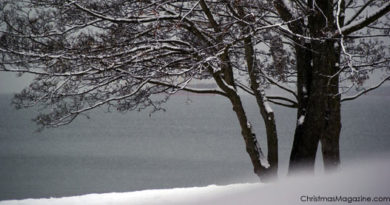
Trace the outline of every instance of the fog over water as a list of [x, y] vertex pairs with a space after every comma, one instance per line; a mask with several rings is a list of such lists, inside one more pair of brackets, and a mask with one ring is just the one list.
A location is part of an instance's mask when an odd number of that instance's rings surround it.
[[[237, 120], [228, 101], [218, 96], [189, 96], [184, 95], [174, 96], [165, 106], [168, 111], [156, 113], [149, 117], [148, 112], [106, 113], [103, 109], [94, 111], [90, 114], [91, 120], [81, 117], [68, 126], [36, 133], [37, 126], [31, 120], [37, 113], [33, 109], [15, 111], [10, 105], [12, 95], [0, 95], [0, 200], [29, 198], [70, 196], [90, 193], [121, 192], [148, 189], [201, 186], [212, 184], [225, 184], [258, 181], [252, 171], [250, 160], [246, 153]], [[346, 102], [342, 107], [341, 157], [344, 164], [351, 163], [388, 152], [390, 145], [390, 87], [384, 87], [353, 102]], [[296, 112], [291, 109], [274, 106], [279, 137], [280, 165], [279, 175], [285, 175], [296, 121]], [[254, 98], [244, 97], [249, 116], [262, 146], [266, 144], [263, 126]], [[317, 171], [321, 172], [321, 163], [317, 163]], [[188, 96], [193, 101], [186, 104]]]

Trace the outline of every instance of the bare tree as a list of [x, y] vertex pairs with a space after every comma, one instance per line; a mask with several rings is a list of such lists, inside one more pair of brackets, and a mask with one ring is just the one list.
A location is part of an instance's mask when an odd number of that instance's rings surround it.
[[[390, 55], [389, 48], [389, 34], [390, 28], [389, 19], [390, 3], [386, 1], [380, 1], [364, 0], [360, 1], [344, 0], [328, 0], [324, 1], [310, 0], [296, 0], [290, 1], [274, 0], [274, 5], [283, 22], [290, 22], [287, 27], [279, 28], [286, 38], [289, 38], [295, 51], [297, 67], [297, 82], [298, 106], [297, 125], [294, 137], [294, 142], [290, 159], [290, 173], [303, 167], [313, 170], [318, 143], [321, 142], [324, 165], [328, 171], [338, 167], [340, 160], [339, 141], [341, 125], [340, 107], [342, 102], [354, 99], [382, 85], [385, 81], [390, 79], [389, 70]], [[366, 80], [374, 73], [378, 73], [383, 76], [376, 85], [367, 87]], [[350, 94], [353, 89], [362, 90], [355, 95]]]
[[[280, 102], [295, 103], [294, 101], [283, 97], [268, 99], [264, 90], [266, 79], [259, 74], [267, 72], [258, 70], [257, 55], [262, 55], [264, 59], [268, 59], [270, 55], [268, 51], [256, 52], [256, 46], [267, 41], [261, 36], [275, 26], [262, 20], [268, 18], [272, 5], [251, 2], [209, 1], [134, 1], [114, 0], [102, 2], [98, 1], [1, 1], [2, 14], [0, 49], [1, 59], [0, 67], [1, 71], [36, 74], [36, 77], [30, 86], [15, 96], [13, 101], [17, 108], [22, 108], [36, 105], [42, 107], [42, 113], [34, 119], [41, 127], [56, 127], [70, 123], [77, 117], [104, 104], [119, 111], [137, 110], [152, 107], [153, 111], [161, 109], [161, 104], [165, 102], [169, 96], [181, 90], [195, 93], [220, 95], [230, 100], [242, 131], [242, 135], [256, 174], [263, 179], [276, 177], [278, 161], [277, 135], [273, 111], [268, 103], [273, 100]], [[243, 89], [256, 97], [261, 115], [267, 128], [268, 146], [268, 161], [263, 154], [254, 132], [245, 112], [238, 89]], [[199, 89], [191, 87], [193, 81], [213, 82], [218, 89]]]
[[[171, 0], [137, 1], [113, 0], [103, 2], [90, 0], [73, 1], [35, 0], [5, 1], [0, 2], [2, 21], [0, 25], [0, 71], [36, 74], [35, 78], [31, 85], [15, 96], [13, 102], [17, 108], [40, 106], [43, 112], [34, 120], [43, 127], [56, 127], [70, 123], [77, 117], [103, 105], [119, 111], [138, 110], [150, 107], [155, 111], [173, 94], [181, 90], [201, 94], [215, 94], [227, 98], [231, 103], [239, 123], [245, 144], [256, 174], [263, 180], [275, 178], [277, 174], [278, 160], [278, 142], [275, 118], [270, 103], [298, 109], [297, 123], [290, 163], [290, 170], [306, 165], [312, 168], [318, 143], [321, 139], [326, 168], [335, 167], [339, 162], [340, 105], [345, 86], [353, 87], [361, 86], [371, 69], [385, 69], [389, 62], [387, 47], [383, 44], [368, 42], [372, 38], [388, 38], [388, 21], [377, 21], [389, 11], [389, 3], [371, 1], [357, 5], [352, 1], [278, 1], [211, 1], [201, 0], [187, 1]], [[265, 158], [245, 111], [239, 90], [253, 95], [266, 128], [268, 154]], [[201, 89], [192, 87], [193, 82], [200, 81], [216, 84], [217, 89]], [[268, 86], [278, 87], [287, 94], [279, 96], [270, 96], [265, 93]], [[380, 9], [362, 20], [361, 14], [370, 7]], [[358, 31], [364, 31], [367, 35], [353, 36]], [[343, 98], [344, 101], [357, 98], [358, 95]], [[345, 24], [343, 15], [352, 14]], [[372, 52], [365, 52], [364, 45], [370, 47]], [[375, 35], [369, 33], [373, 28]]]

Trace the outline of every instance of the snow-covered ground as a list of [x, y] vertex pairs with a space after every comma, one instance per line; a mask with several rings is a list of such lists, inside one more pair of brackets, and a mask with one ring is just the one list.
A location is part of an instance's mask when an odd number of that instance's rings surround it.
[[242, 204], [347, 204], [390, 204], [390, 157], [382, 157], [382, 159], [370, 160], [362, 160], [361, 162], [345, 166], [339, 171], [332, 174], [317, 176], [304, 176], [292, 177], [280, 179], [277, 183], [269, 184], [254, 183], [250, 184], [234, 184], [222, 186], [211, 185], [206, 187], [178, 188], [172, 189], [148, 190], [124, 193], [91, 194], [80, 196], [57, 198], [15, 200], [1, 201], [0, 205], [57, 205], [70, 204], [74, 205], [95, 204], [143, 204]]

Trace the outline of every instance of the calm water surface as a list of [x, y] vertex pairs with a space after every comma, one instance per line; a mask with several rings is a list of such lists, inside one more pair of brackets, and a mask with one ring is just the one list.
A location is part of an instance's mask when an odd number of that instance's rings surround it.
[[[103, 109], [90, 113], [91, 119], [81, 118], [68, 126], [36, 133], [36, 125], [30, 120], [37, 114], [33, 109], [15, 111], [10, 105], [11, 95], [0, 95], [0, 200], [45, 197], [54, 197], [109, 192], [122, 192], [147, 189], [198, 186], [256, 181], [249, 158], [246, 154], [237, 121], [228, 101], [218, 96], [191, 96], [192, 104], [186, 104], [187, 96], [175, 96], [165, 105], [167, 112], [154, 113], [150, 118], [148, 112], [106, 113]], [[385, 88], [356, 101], [343, 104], [341, 147], [342, 162], [356, 161], [371, 155], [377, 155], [388, 151], [390, 144], [390, 88]], [[280, 174], [284, 176], [291, 147], [296, 115], [295, 110], [274, 106], [279, 134]], [[253, 123], [261, 144], [265, 145], [264, 134], [264, 127], [259, 119], [258, 111], [253, 99], [245, 96], [245, 102], [250, 119]], [[321, 171], [321, 162], [316, 168]]]

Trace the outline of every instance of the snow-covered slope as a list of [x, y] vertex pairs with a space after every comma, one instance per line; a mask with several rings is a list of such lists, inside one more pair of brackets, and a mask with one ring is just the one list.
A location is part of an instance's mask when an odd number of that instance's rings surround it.
[[88, 194], [88, 195], [59, 198], [41, 199], [35, 199], [17, 200], [0, 202], [1, 205], [6, 204], [15, 204], [49, 205], [54, 205], [73, 204], [77, 205], [90, 204], [121, 204], [125, 205], [132, 204], [173, 204], [201, 204], [206, 201], [214, 201], [215, 199], [222, 198], [228, 194], [235, 194], [241, 191], [247, 191], [258, 188], [262, 185], [260, 184], [235, 184], [231, 185], [221, 186], [212, 185], [205, 187], [178, 188], [172, 189], [164, 189], [148, 190], [125, 193]]
[[336, 173], [324, 176], [304, 176], [285, 178], [274, 184], [262, 184], [258, 183], [248, 184], [236, 184], [221, 186], [212, 185], [205, 187], [182, 188], [155, 190], [148, 190], [125, 193], [90, 194], [86, 195], [60, 198], [38, 199], [12, 200], [0, 202], [0, 205], [57, 205], [70, 204], [75, 205], [94, 204], [98, 205], [113, 204], [178, 204], [265, 204], [324, 204], [327, 200], [329, 204], [390, 204], [390, 159], [387, 157], [380, 160], [363, 161], [346, 167]]

